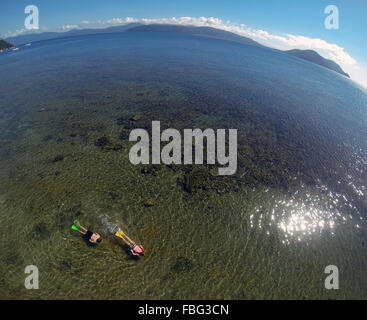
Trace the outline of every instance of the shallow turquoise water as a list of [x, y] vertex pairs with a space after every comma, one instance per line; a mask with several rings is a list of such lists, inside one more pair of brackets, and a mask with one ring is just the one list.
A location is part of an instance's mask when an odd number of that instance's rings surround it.
[[[0, 87], [0, 226], [1, 242], [0, 247], [1, 297], [17, 299], [37, 298], [152, 299], [245, 299], [366, 298], [366, 190], [367, 136], [366, 121], [367, 93], [348, 79], [315, 65], [275, 51], [218, 40], [172, 34], [141, 34], [129, 33], [78, 37], [40, 42], [0, 56], [0, 71], [8, 76]], [[207, 169], [179, 166], [135, 167], [128, 160], [129, 143], [125, 137], [135, 126], [150, 129], [151, 120], [161, 120], [162, 127], [183, 128], [237, 128], [239, 133], [238, 170], [236, 176], [223, 178], [213, 177]], [[122, 245], [109, 232], [110, 226], [119, 224], [136, 242], [142, 242], [148, 253], [146, 258], [135, 260], [127, 255]], [[105, 241], [95, 249], [90, 247], [69, 228], [76, 217], [102, 235]], [[30, 264], [38, 265], [40, 272], [40, 289], [32, 292], [24, 288], [24, 267]], [[332, 292], [324, 288], [324, 268], [331, 264], [339, 266], [340, 289]], [[95, 140], [103, 136], [123, 148], [116, 151], [95, 146]], [[154, 199], [155, 206], [144, 206], [146, 199]], [[140, 121], [129, 120], [136, 114], [143, 115]], [[63, 161], [52, 162], [57, 155], [64, 155]]]

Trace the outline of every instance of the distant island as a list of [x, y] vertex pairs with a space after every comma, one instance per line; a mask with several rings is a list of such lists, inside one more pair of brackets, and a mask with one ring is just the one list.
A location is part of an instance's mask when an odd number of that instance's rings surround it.
[[[126, 32], [168, 32], [188, 34], [226, 40], [253, 46], [266, 47], [255, 41], [249, 38], [227, 31], [210, 27], [204, 27], [188, 26], [165, 24], [152, 24], [146, 25], [139, 23], [130, 23], [125, 25], [109, 27], [102, 29], [75, 29], [65, 32], [47, 32], [34, 34], [22, 35], [15, 37], [6, 38], [6, 40], [18, 45], [32, 42], [59, 38], [63, 38], [82, 35], [107, 33]], [[284, 51], [279, 50], [277, 51], [282, 52], [321, 66], [338, 73], [346, 77], [350, 78], [349, 74], [345, 73], [339, 65], [333, 61], [324, 58], [315, 51], [311, 50], [303, 50], [296, 49]], [[5, 41], [1, 40], [6, 44], [12, 46]]]
[[12, 48], [15, 46], [11, 44], [4, 40], [0, 40], [0, 51], [2, 51], [6, 49]]
[[303, 50], [296, 49], [292, 50], [284, 51], [286, 53], [297, 57], [314, 63], [334, 71], [343, 75], [349, 78], [350, 78], [349, 74], [344, 72], [340, 66], [336, 63], [334, 61], [330, 60], [324, 58], [316, 52], [312, 50]]
[[254, 40], [243, 36], [238, 35], [234, 33], [223, 30], [210, 27], [181, 26], [181, 25], [155, 24], [149, 25], [142, 25], [127, 29], [126, 32], [169, 32], [189, 34], [210, 37], [218, 39], [227, 40], [240, 43], [258, 46], [265, 47]]
[[112, 33], [123, 32], [131, 28], [141, 25], [140, 23], [132, 23], [119, 26], [115, 26], [106, 28], [96, 29], [73, 29], [69, 31], [63, 32], [48, 32], [28, 34], [11, 37], [6, 38], [6, 40], [11, 42], [15, 45], [20, 45], [38, 41], [48, 40], [60, 38], [64, 38], [83, 35]]

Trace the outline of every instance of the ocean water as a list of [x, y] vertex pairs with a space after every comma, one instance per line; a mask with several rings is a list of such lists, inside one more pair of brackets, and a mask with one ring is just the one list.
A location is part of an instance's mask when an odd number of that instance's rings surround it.
[[[367, 273], [367, 200], [366, 195], [367, 169], [367, 92], [352, 81], [329, 70], [277, 51], [203, 37], [160, 33], [122, 33], [84, 36], [38, 42], [14, 52], [0, 54], [0, 168], [0, 297], [4, 299], [352, 299], [366, 299]], [[152, 120], [160, 120], [162, 128], [238, 129], [238, 170], [234, 176], [220, 177], [215, 175], [215, 166], [152, 165], [134, 166], [129, 161], [129, 132], [136, 127], [150, 129]], [[111, 234], [115, 226], [120, 226], [132, 239], [146, 247], [147, 257], [138, 259], [129, 256], [124, 245]], [[96, 247], [91, 247], [69, 227], [75, 219], [103, 236], [104, 241]], [[27, 290], [24, 286], [26, 265], [36, 265], [39, 270], [40, 290]], [[325, 268], [330, 264], [339, 268], [339, 290], [325, 290]], [[102, 136], [109, 142], [104, 147], [97, 143]], [[136, 115], [142, 115], [138, 121], [130, 120]], [[155, 205], [146, 206], [147, 199]]]

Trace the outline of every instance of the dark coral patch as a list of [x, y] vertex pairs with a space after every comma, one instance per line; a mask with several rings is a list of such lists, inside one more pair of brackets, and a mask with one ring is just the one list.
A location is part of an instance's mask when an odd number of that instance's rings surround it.
[[64, 160], [64, 155], [57, 155], [53, 160], [52, 162], [54, 163]]

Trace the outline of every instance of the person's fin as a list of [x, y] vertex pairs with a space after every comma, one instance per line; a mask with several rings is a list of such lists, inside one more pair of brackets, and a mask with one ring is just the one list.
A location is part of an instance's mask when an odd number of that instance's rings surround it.
[[70, 227], [74, 230], [78, 231], [78, 228], [74, 225], [73, 225]]
[[121, 234], [118, 232], [117, 232], [114, 234], [118, 237], [123, 238]]

